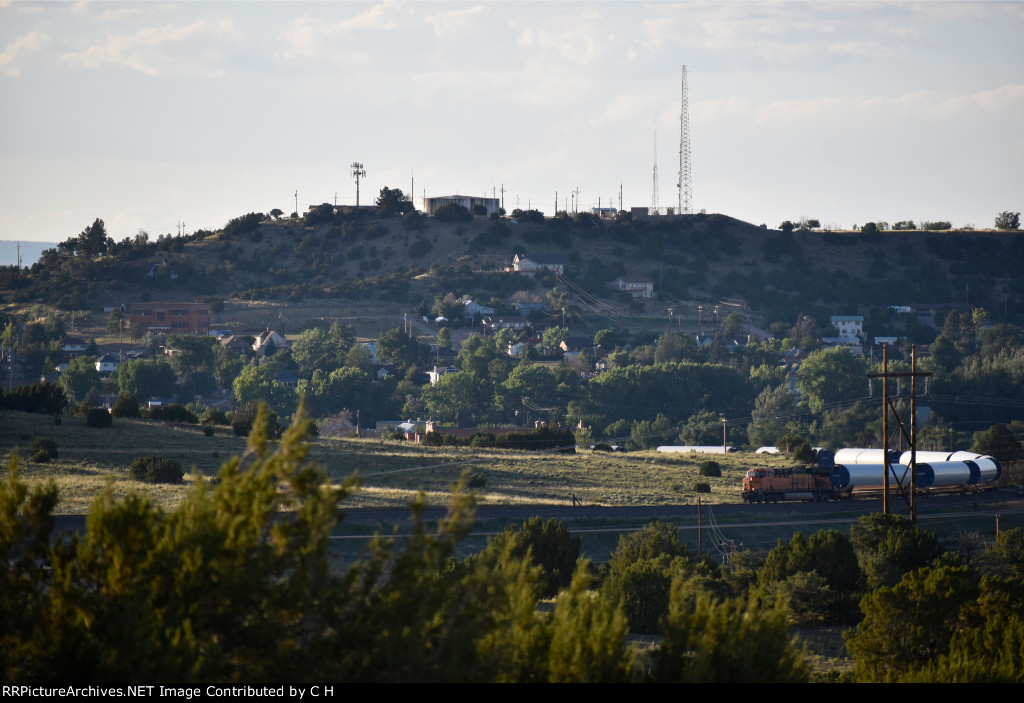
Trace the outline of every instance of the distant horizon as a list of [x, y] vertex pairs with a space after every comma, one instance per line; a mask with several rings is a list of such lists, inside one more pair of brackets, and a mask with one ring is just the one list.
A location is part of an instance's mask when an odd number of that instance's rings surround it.
[[10, 240], [0, 239], [0, 266], [17, 266], [19, 245], [20, 243], [20, 253], [23, 267], [30, 267], [38, 261], [43, 251], [57, 246], [58, 242], [35, 241], [27, 240]]

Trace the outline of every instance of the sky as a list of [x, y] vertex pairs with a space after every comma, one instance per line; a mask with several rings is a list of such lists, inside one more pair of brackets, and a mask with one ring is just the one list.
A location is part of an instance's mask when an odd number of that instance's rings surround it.
[[230, 218], [252, 211], [295, 210], [323, 202], [356, 203], [351, 163], [364, 164], [359, 201], [369, 204], [384, 186], [422, 195], [470, 194], [503, 196], [505, 208], [570, 209], [622, 203], [626, 207], [652, 205], [655, 160], [660, 207], [677, 205], [682, 66], [687, 65], [693, 210], [721, 213], [771, 227], [805, 216], [844, 229], [867, 221], [948, 220], [955, 226], [991, 227], [998, 212], [1024, 210], [1024, 3], [1018, 2], [377, 2], [152, 2], [0, 2], [0, 240], [62, 241], [101, 218], [116, 241], [144, 230], [153, 235], [222, 227]]

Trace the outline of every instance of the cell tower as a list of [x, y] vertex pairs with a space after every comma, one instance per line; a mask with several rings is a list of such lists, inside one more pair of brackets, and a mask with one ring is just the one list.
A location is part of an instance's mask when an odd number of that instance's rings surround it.
[[658, 213], [659, 207], [658, 177], [657, 156], [656, 129], [654, 135], [654, 157], [653, 176], [652, 195], [651, 214], [654, 215]]
[[353, 162], [351, 165], [351, 175], [355, 180], [357, 188], [357, 197], [356, 206], [359, 207], [359, 187], [360, 179], [367, 175], [362, 163], [358, 162]]
[[682, 68], [680, 133], [679, 170], [677, 186], [678, 190], [678, 213], [683, 214], [692, 214], [692, 198], [690, 152], [687, 73], [687, 68], [684, 64]]

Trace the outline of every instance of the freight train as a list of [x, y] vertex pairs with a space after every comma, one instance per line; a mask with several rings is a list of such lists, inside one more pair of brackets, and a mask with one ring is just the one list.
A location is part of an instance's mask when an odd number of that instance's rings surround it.
[[[884, 489], [884, 461], [881, 450], [845, 449], [836, 453], [833, 465], [783, 469], [759, 468], [749, 469], [743, 481], [742, 499], [749, 503], [789, 500], [838, 500], [856, 497], [877, 497]], [[1001, 466], [993, 457], [967, 452], [917, 452], [917, 486], [919, 494], [966, 493], [993, 489], [1001, 474]], [[890, 489], [910, 484], [910, 452], [902, 454], [890, 453], [889, 464], [895, 475], [890, 474]]]

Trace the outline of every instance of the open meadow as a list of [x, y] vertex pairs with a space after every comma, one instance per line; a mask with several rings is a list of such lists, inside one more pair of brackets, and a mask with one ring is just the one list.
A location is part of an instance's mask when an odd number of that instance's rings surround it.
[[[624, 454], [584, 451], [572, 454], [465, 448], [433, 448], [397, 441], [315, 438], [310, 440], [310, 456], [338, 483], [355, 473], [361, 480], [361, 488], [346, 501], [346, 507], [405, 508], [422, 490], [429, 506], [446, 506], [450, 488], [464, 471], [481, 474], [486, 483], [476, 489], [481, 505], [568, 505], [575, 500], [586, 505], [617, 506], [651, 506], [696, 503], [695, 481], [710, 483], [711, 494], [701, 494], [705, 503], [739, 503], [742, 478], [748, 468], [757, 465], [785, 466], [789, 460], [776, 456], [737, 454], [727, 456], [669, 455], [648, 451]], [[128, 467], [135, 458], [148, 455], [166, 456], [206, 477], [214, 477], [224, 461], [245, 451], [246, 439], [233, 436], [229, 428], [219, 427], [210, 438], [197, 426], [115, 418], [111, 428], [89, 428], [82, 417], [63, 417], [59, 426], [51, 416], [7, 411], [0, 413], [0, 453], [6, 466], [12, 453], [20, 454], [20, 475], [30, 483], [53, 478], [60, 488], [61, 501], [56, 512], [68, 515], [86, 514], [93, 498], [109, 484], [117, 497], [134, 490], [145, 493], [158, 503], [170, 508], [184, 497], [186, 485], [147, 485], [128, 478]], [[59, 458], [43, 465], [29, 460], [29, 446], [37, 437], [48, 437], [58, 444]], [[699, 464], [710, 459], [721, 463], [721, 478], [699, 477]]]

